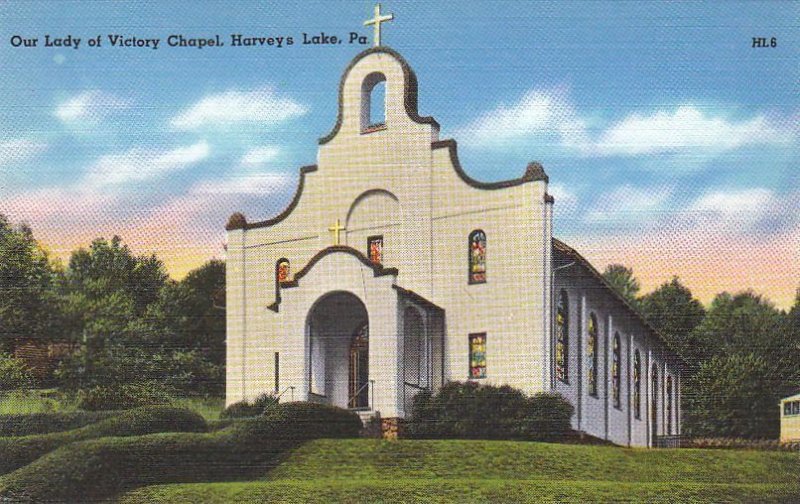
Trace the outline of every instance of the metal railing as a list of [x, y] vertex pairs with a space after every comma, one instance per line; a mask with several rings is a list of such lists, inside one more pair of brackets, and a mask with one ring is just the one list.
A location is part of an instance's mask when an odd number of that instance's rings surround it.
[[295, 386], [288, 386], [276, 396], [273, 401], [264, 408], [264, 413], [268, 412], [272, 408], [279, 403], [280, 399], [287, 391], [291, 391], [290, 396], [290, 402], [293, 402], [294, 398], [294, 392]]
[[684, 437], [680, 435], [664, 435], [660, 436], [655, 436], [653, 446], [655, 448], [679, 448], [683, 445]]
[[[372, 383], [372, 380], [366, 382], [360, 387], [356, 391], [353, 395], [348, 398], [347, 404], [349, 409], [358, 409], [356, 410], [371, 409], [369, 404], [365, 407], [356, 405], [355, 401], [360, 395], [362, 391]], [[374, 390], [373, 392], [373, 400], [374, 398]]]

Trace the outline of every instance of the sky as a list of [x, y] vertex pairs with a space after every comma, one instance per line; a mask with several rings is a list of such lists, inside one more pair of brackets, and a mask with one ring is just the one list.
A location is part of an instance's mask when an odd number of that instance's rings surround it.
[[[495, 181], [521, 176], [529, 160], [541, 161], [550, 178], [550, 191], [555, 197], [554, 234], [582, 252], [600, 271], [612, 262], [631, 266], [646, 293], [677, 275], [706, 305], [718, 292], [751, 289], [788, 309], [800, 284], [800, 2], [474, 2], [392, 1], [381, 6], [396, 18], [384, 25], [382, 42], [401, 53], [418, 75], [420, 115], [433, 115], [442, 126], [440, 137], [457, 139], [462, 167], [476, 180]], [[351, 31], [372, 39], [372, 29], [362, 25], [373, 13], [374, 3], [361, 1], [186, 1], [0, 1], [0, 211], [14, 222], [26, 222], [53, 256], [67, 262], [70, 252], [98, 238], [119, 235], [137, 253], [157, 253], [175, 279], [213, 257], [224, 258], [225, 222], [234, 210], [258, 221], [280, 213], [296, 190], [300, 166], [316, 163], [317, 139], [330, 131], [336, 119], [338, 83], [349, 61], [368, 46], [346, 41]], [[187, 39], [219, 36], [225, 47], [168, 47], [169, 35], [182, 35]], [[284, 38], [280, 46], [231, 47], [231, 35]], [[324, 33], [346, 39], [341, 45], [304, 45], [301, 38]], [[160, 40], [158, 47], [114, 47], [114, 37]], [[81, 38], [79, 46], [45, 46], [49, 39]], [[753, 47], [753, 37], [764, 37], [767, 47]]]

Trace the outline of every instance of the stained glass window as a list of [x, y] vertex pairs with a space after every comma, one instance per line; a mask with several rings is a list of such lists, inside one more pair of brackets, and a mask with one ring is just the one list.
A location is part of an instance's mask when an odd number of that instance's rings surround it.
[[288, 281], [290, 274], [290, 262], [286, 259], [282, 259], [278, 261], [276, 268], [276, 273], [277, 281], [280, 282]]
[[480, 333], [478, 334], [469, 334], [469, 341], [470, 379], [480, 379], [486, 377], [486, 333]]
[[587, 355], [589, 367], [588, 374], [588, 391], [590, 395], [597, 397], [597, 377], [598, 359], [597, 336], [597, 322], [595, 314], [591, 312], [589, 319], [587, 346]]
[[673, 392], [673, 384], [672, 377], [668, 376], [666, 379], [666, 406], [667, 426], [667, 430], [666, 434], [668, 435], [672, 434], [672, 420], [673, 402], [672, 398]]
[[568, 379], [568, 356], [569, 346], [568, 299], [565, 291], [561, 291], [559, 297], [556, 315], [556, 346], [555, 350], [556, 358], [556, 375], [559, 380], [566, 382]]
[[651, 369], [651, 413], [652, 417], [651, 421], [652, 427], [652, 435], [654, 439], [658, 434], [658, 369], [656, 364], [654, 363]]
[[371, 262], [375, 264], [381, 264], [383, 260], [383, 236], [374, 236], [368, 238], [368, 257]]
[[612, 375], [612, 395], [614, 407], [621, 408], [621, 345], [619, 333], [615, 333], [613, 341]]
[[475, 230], [469, 236], [468, 244], [469, 260], [469, 284], [486, 282], [486, 251], [487, 243], [486, 234], [481, 230]]
[[636, 419], [641, 419], [641, 359], [639, 350], [637, 349], [634, 354], [633, 371], [633, 401], [634, 415]]

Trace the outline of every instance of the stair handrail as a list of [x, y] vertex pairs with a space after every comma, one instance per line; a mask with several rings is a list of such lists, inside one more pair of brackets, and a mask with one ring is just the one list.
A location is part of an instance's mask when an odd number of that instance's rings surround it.
[[352, 404], [353, 399], [355, 399], [366, 387], [370, 385], [370, 381], [367, 381], [351, 396], [348, 399], [348, 406], [349, 408], [351, 403]]
[[264, 410], [262, 411], [262, 415], [269, 411], [274, 406], [279, 403], [280, 399], [287, 391], [291, 390], [292, 392], [291, 396], [293, 401], [294, 389], [296, 388], [293, 386], [288, 386], [276, 396], [274, 398], [272, 402], [265, 406]]

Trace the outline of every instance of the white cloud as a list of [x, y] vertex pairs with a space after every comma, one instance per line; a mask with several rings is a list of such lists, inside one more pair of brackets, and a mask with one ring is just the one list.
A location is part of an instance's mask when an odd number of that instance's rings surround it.
[[277, 124], [306, 113], [308, 108], [288, 97], [279, 96], [271, 87], [253, 91], [240, 91], [232, 90], [207, 96], [178, 115], [171, 120], [171, 125], [176, 128], [184, 130], [189, 130], [207, 126], [227, 126], [232, 124], [244, 122], [266, 124]]
[[261, 174], [247, 174], [228, 179], [215, 181], [209, 180], [200, 182], [190, 189], [190, 194], [211, 196], [214, 195], [240, 195], [263, 196], [276, 193], [284, 190], [294, 182], [294, 178], [286, 174], [270, 173], [265, 173]]
[[166, 175], [186, 168], [208, 157], [210, 150], [209, 145], [203, 141], [196, 144], [167, 151], [150, 150], [135, 148], [121, 154], [114, 154], [103, 156], [87, 170], [84, 179], [84, 183], [96, 188], [157, 179]]
[[772, 144], [790, 141], [792, 136], [776, 128], [762, 115], [741, 121], [733, 121], [720, 117], [714, 117], [694, 106], [684, 105], [672, 111], [658, 111], [650, 115], [633, 114], [608, 128], [596, 143], [593, 150], [597, 155], [641, 155], [655, 153], [697, 150], [726, 151], [750, 144]]
[[765, 188], [752, 188], [748, 189], [723, 191], [719, 190], [707, 192], [696, 199], [689, 209], [691, 215], [712, 219], [717, 223], [722, 222], [746, 224], [752, 224], [767, 216], [772, 210], [774, 195], [773, 191]]
[[120, 99], [110, 94], [95, 90], [90, 90], [79, 94], [59, 104], [54, 111], [54, 115], [65, 123], [84, 122], [96, 123], [116, 111], [125, 109], [129, 106], [128, 102]]
[[265, 163], [274, 160], [278, 155], [280, 151], [277, 147], [268, 146], [254, 148], [247, 152], [241, 159], [241, 163], [245, 165], [256, 165]]
[[592, 208], [586, 215], [586, 220], [590, 222], [600, 222], [637, 223], [657, 217], [662, 212], [673, 193], [673, 188], [664, 186], [656, 187], [636, 187], [629, 184], [625, 184], [599, 197]]
[[586, 141], [586, 127], [584, 122], [578, 115], [564, 92], [560, 90], [531, 90], [517, 102], [511, 105], [503, 104], [488, 112], [457, 132], [457, 136], [481, 147], [497, 147], [515, 141], [528, 140], [537, 135], [556, 135], [562, 144], [580, 148]]
[[555, 199], [556, 203], [561, 203], [565, 205], [574, 205], [577, 201], [577, 197], [574, 191], [570, 190], [563, 184], [558, 183], [548, 184], [548, 193], [552, 195]]
[[636, 156], [660, 153], [685, 153], [714, 155], [748, 145], [778, 145], [794, 141], [793, 122], [760, 114], [740, 120], [731, 119], [723, 113], [714, 113], [692, 104], [683, 104], [670, 109], [655, 110], [649, 113], [633, 113], [615, 123], [603, 125], [578, 112], [567, 93], [561, 89], [547, 90], [534, 89], [525, 94], [517, 103], [502, 104], [487, 112], [456, 132], [456, 137], [478, 147], [494, 148], [550, 139], [554, 143], [589, 157]]
[[0, 168], [14, 163], [23, 161], [32, 157], [47, 147], [45, 144], [36, 142], [26, 139], [15, 139], [0, 143]]

